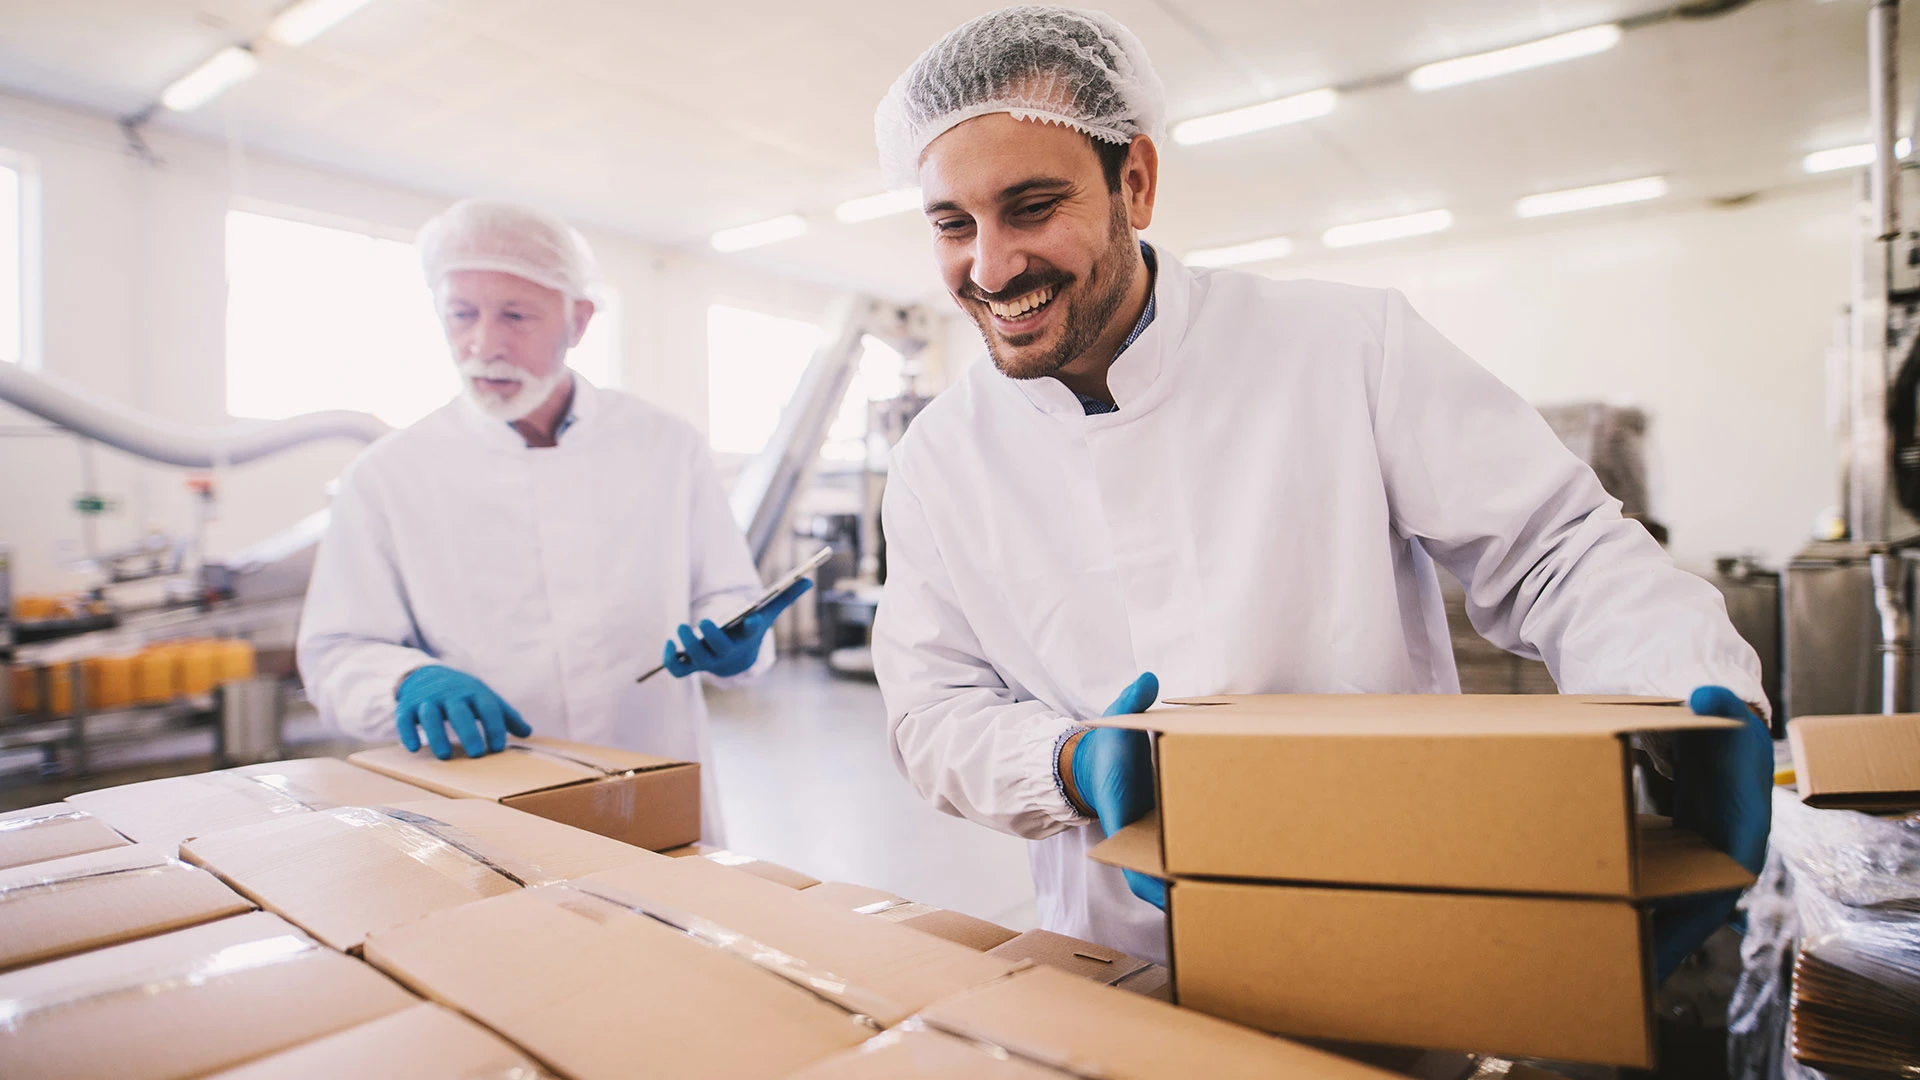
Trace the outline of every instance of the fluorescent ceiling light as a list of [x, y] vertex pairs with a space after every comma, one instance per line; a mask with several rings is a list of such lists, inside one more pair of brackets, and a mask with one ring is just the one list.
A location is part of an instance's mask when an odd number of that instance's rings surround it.
[[1328, 248], [1340, 248], [1439, 232], [1449, 227], [1453, 221], [1449, 210], [1441, 209], [1374, 221], [1337, 226], [1324, 231], [1322, 241]]
[[1618, 24], [1605, 24], [1571, 32], [1504, 49], [1423, 65], [1408, 75], [1409, 84], [1415, 91], [1427, 91], [1452, 86], [1604, 52], [1617, 45], [1623, 34]]
[[259, 66], [253, 53], [242, 47], [226, 47], [193, 71], [168, 86], [162, 94], [161, 103], [168, 109], [179, 112], [193, 111], [234, 85], [253, 75]]
[[1294, 250], [1291, 240], [1283, 236], [1217, 248], [1196, 250], [1188, 254], [1185, 260], [1189, 265], [1203, 267], [1219, 267], [1274, 260], [1286, 257]]
[[834, 211], [835, 218], [842, 223], [855, 224], [922, 208], [922, 196], [918, 187], [894, 190], [848, 200], [839, 204]]
[[[1812, 152], [1802, 159], [1802, 170], [1810, 174], [1871, 166], [1876, 156], [1874, 145], [1869, 143]], [[1906, 158], [1911, 150], [1911, 141], [1905, 137], [1895, 143], [1896, 156]]]
[[1173, 140], [1182, 145], [1195, 145], [1325, 116], [1335, 108], [1338, 93], [1331, 89], [1320, 89], [1251, 106], [1183, 121], [1172, 127]]
[[807, 223], [799, 214], [790, 214], [763, 221], [719, 231], [711, 235], [710, 242], [714, 250], [725, 254], [797, 237], [805, 233]]
[[1654, 176], [1619, 182], [1531, 195], [1520, 199], [1516, 205], [1516, 213], [1523, 219], [1624, 204], [1661, 198], [1670, 190], [1664, 177]]
[[316, 38], [367, 4], [370, 0], [299, 0], [276, 15], [267, 28], [267, 36], [278, 42], [292, 46], [304, 45]]

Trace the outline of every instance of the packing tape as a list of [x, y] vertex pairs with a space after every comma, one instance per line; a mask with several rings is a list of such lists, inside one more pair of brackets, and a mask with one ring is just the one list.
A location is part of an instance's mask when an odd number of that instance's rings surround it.
[[458, 1080], [551, 1080], [548, 1074], [529, 1064], [523, 1062], [497, 1067], [485, 1067], [479, 1070], [463, 1074]]
[[331, 809], [336, 805], [313, 792], [300, 786], [283, 774], [271, 773], [240, 775], [234, 772], [216, 772], [203, 775], [202, 779], [262, 803], [273, 815]]
[[157, 862], [141, 863], [124, 867], [77, 870], [69, 873], [46, 876], [0, 886], [0, 903], [21, 899], [27, 896], [89, 885], [108, 879], [119, 879], [137, 876], [156, 876], [176, 870], [186, 872], [194, 869], [176, 859], [160, 855]]
[[59, 1009], [90, 1004], [111, 998], [152, 996], [176, 990], [199, 987], [217, 979], [299, 959], [319, 952], [322, 946], [304, 934], [290, 933], [229, 946], [188, 961], [131, 973], [122, 973], [75, 985], [51, 989], [44, 994], [0, 1000], [0, 1033], [13, 1032], [35, 1017]]
[[77, 821], [86, 819], [93, 816], [86, 811], [75, 809], [28, 817], [0, 820], [0, 833], [10, 832], [49, 825], [65, 821]]
[[578, 766], [589, 770], [604, 778], [618, 778], [630, 776], [646, 770], [641, 768], [623, 769], [612, 769], [587, 759], [563, 753], [542, 747], [536, 747], [522, 743], [510, 742], [506, 750], [525, 753]]
[[488, 893], [486, 885], [495, 875], [523, 888], [556, 883], [563, 879], [535, 863], [513, 859], [495, 851], [488, 851], [479, 840], [460, 828], [423, 814], [390, 807], [340, 807], [322, 813], [356, 827], [367, 829], [411, 858], [478, 893]]
[[[882, 1036], [895, 1034], [895, 1040], [909, 1032], [935, 1034], [960, 1040], [972, 1046], [977, 1050], [1001, 1061], [1022, 1061], [1081, 1080], [1111, 1080], [1111, 1073], [1096, 1066], [1089, 1066], [1014, 1049], [961, 1028], [939, 1024], [916, 1014]], [[872, 1046], [878, 1043], [878, 1037], [862, 1046]]]
[[630, 913], [653, 920], [703, 944], [746, 961], [808, 991], [851, 1014], [855, 1020], [879, 1030], [885, 1026], [877, 1017], [905, 1014], [907, 1009], [883, 995], [862, 987], [845, 978], [813, 966], [799, 958], [711, 920], [678, 909], [625, 896], [611, 895], [570, 881], [556, 885], [548, 896], [565, 893], [584, 895]]
[[886, 921], [895, 922], [903, 922], [912, 918], [942, 910], [933, 906], [906, 900], [887, 900], [880, 901], [853, 909], [855, 913], [876, 916]]

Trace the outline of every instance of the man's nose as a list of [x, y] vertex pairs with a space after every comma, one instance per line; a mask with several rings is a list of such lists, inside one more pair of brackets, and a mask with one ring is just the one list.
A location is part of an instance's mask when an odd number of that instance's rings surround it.
[[987, 294], [997, 294], [1028, 268], [1028, 256], [1013, 239], [996, 230], [982, 228], [976, 235], [970, 277], [974, 285]]
[[483, 315], [475, 321], [473, 332], [469, 340], [469, 350], [471, 354], [483, 360], [492, 360], [498, 355], [505, 336], [497, 319]]

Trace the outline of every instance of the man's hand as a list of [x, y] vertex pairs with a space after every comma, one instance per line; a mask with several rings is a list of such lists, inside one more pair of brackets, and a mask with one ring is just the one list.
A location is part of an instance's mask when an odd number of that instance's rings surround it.
[[[1764, 866], [1770, 822], [1773, 763], [1771, 736], [1765, 723], [1732, 692], [1719, 686], [1697, 688], [1688, 702], [1695, 715], [1725, 717], [1743, 722], [1739, 730], [1677, 732], [1674, 748], [1674, 825], [1694, 832], [1757, 875]], [[1654, 915], [1657, 978], [1663, 980], [1731, 916], [1740, 894], [1736, 891], [1683, 898], [1656, 906]]]
[[453, 756], [447, 729], [450, 725], [467, 757], [475, 758], [506, 749], [508, 733], [523, 737], [533, 734], [530, 725], [494, 691], [476, 677], [442, 665], [428, 665], [415, 669], [402, 680], [396, 692], [396, 725], [400, 741], [410, 753], [419, 751], [423, 738], [435, 757], [447, 761]]
[[[1150, 739], [1147, 732], [1096, 727], [1072, 738], [1062, 752], [1069, 759], [1063, 763], [1062, 776], [1068, 779], [1069, 792], [1084, 810], [1097, 819], [1104, 833], [1109, 836], [1149, 813], [1155, 807], [1155, 791]], [[1152, 673], [1144, 673], [1121, 693], [1103, 715], [1110, 716], [1144, 713], [1157, 699], [1158, 681]], [[1124, 871], [1130, 889], [1136, 896], [1164, 910], [1166, 905], [1165, 882], [1130, 870]]]
[[672, 638], [665, 643], [662, 662], [674, 677], [684, 677], [703, 670], [720, 678], [738, 675], [750, 669], [758, 658], [763, 638], [783, 611], [813, 586], [811, 580], [803, 578], [787, 588], [764, 608], [746, 617], [737, 628], [729, 632], [708, 619], [701, 621], [698, 635], [691, 626], [683, 624], [677, 630], [679, 645]]

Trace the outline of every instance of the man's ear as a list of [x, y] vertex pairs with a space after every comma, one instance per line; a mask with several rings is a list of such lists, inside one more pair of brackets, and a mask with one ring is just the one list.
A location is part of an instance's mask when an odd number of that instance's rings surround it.
[[571, 301], [569, 324], [569, 348], [578, 346], [596, 309], [595, 304], [590, 300], [582, 298]]
[[1131, 142], [1121, 176], [1123, 192], [1127, 200], [1129, 223], [1135, 231], [1143, 231], [1151, 224], [1157, 190], [1158, 152], [1153, 140], [1145, 135], [1137, 135]]

